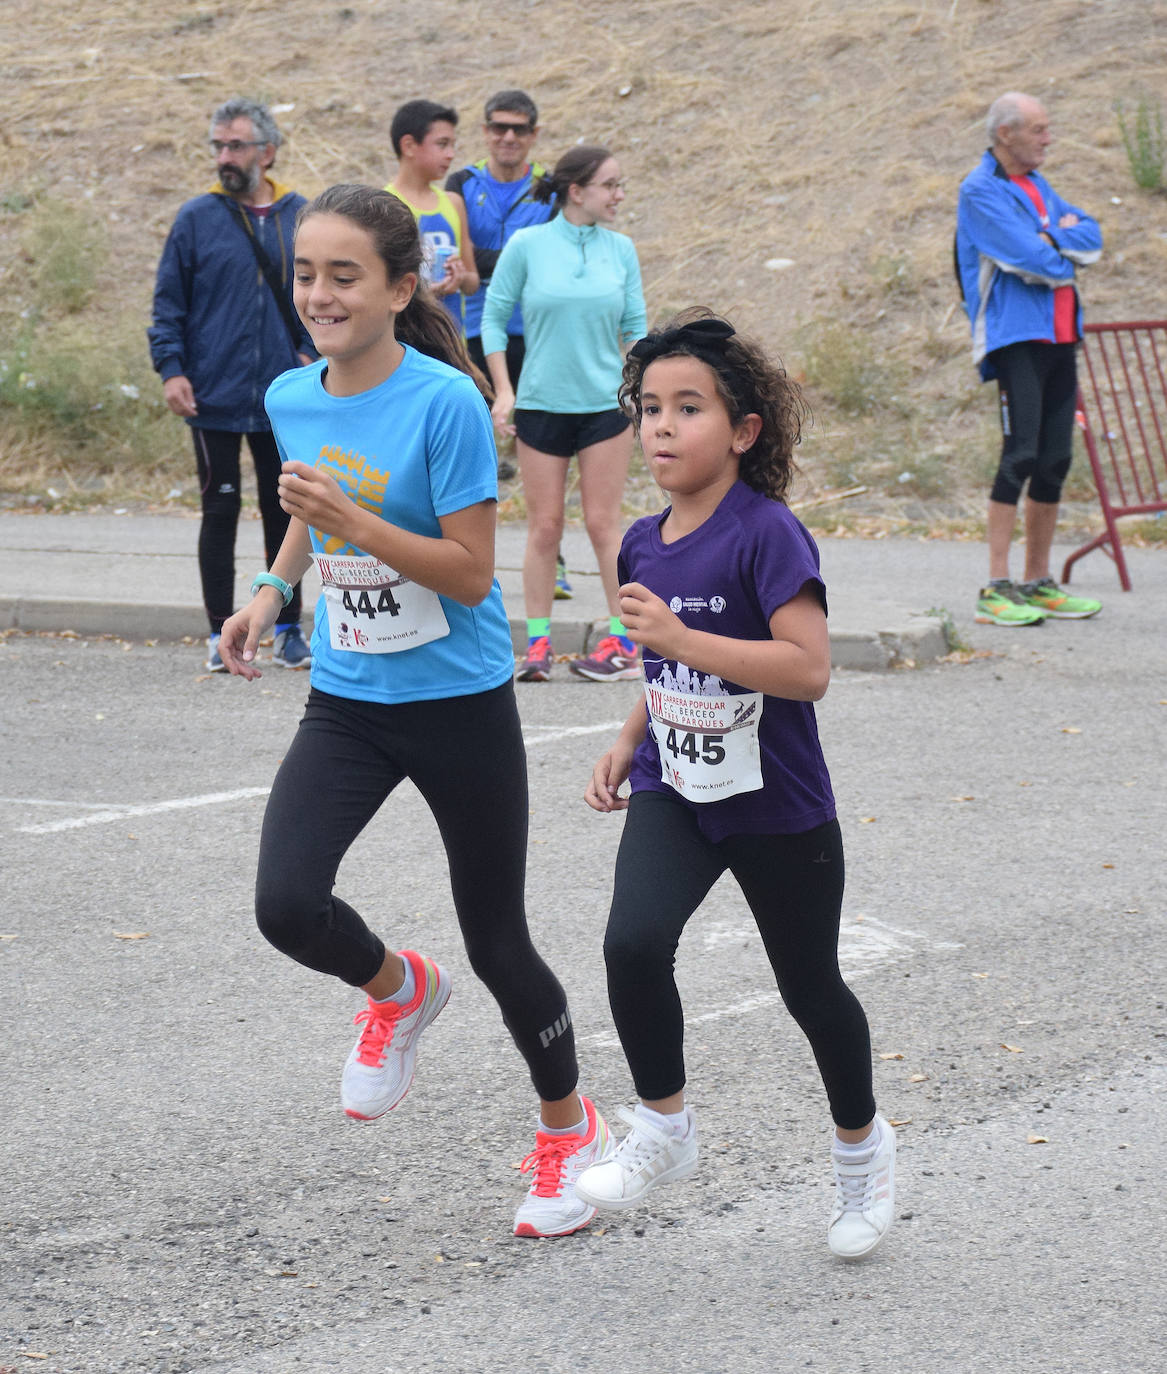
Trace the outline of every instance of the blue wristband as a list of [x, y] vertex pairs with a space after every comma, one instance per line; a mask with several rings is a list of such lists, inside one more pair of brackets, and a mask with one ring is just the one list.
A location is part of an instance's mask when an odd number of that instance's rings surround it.
[[254, 579], [251, 589], [253, 597], [261, 586], [271, 586], [278, 590], [282, 596], [284, 607], [289, 606], [294, 594], [294, 586], [276, 575], [269, 572], [262, 572]]

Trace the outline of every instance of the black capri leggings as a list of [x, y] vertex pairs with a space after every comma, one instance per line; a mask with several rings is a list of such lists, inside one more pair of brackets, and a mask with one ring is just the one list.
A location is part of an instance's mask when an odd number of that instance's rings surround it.
[[[342, 857], [396, 786], [409, 776], [435, 816], [448, 859], [453, 899], [471, 967], [495, 998], [541, 1098], [556, 1101], [576, 1087], [577, 1069], [573, 1034], [564, 991], [529, 939], [524, 900], [528, 805], [525, 753], [512, 683], [464, 697], [389, 705], [338, 698], [312, 688], [301, 724], [273, 784], [263, 823], [256, 894], [256, 920], [266, 939], [299, 963], [357, 986], [368, 984], [382, 966], [386, 947], [355, 910], [332, 893]], [[391, 901], [394, 869], [409, 865], [408, 850], [385, 854], [384, 889]]]
[[728, 869], [736, 878], [757, 923], [785, 1005], [808, 1038], [822, 1077], [835, 1123], [845, 1129], [861, 1129], [875, 1116], [869, 1029], [863, 1009], [842, 978], [836, 957], [844, 874], [841, 834], [836, 820], [801, 834], [736, 835], [715, 843], [703, 837], [691, 808], [663, 793], [641, 792], [632, 795], [617, 859], [614, 898], [604, 943], [611, 1008], [639, 1097], [652, 1101], [669, 1097], [684, 1088], [683, 1013], [674, 978], [674, 957], [684, 926], [719, 877]]
[[999, 468], [989, 498], [997, 503], [1017, 505], [1027, 479], [1029, 500], [1057, 505], [1071, 464], [1073, 427], [1077, 392], [1076, 367], [1076, 345], [1021, 342], [994, 351], [992, 358], [997, 370], [1003, 442]]

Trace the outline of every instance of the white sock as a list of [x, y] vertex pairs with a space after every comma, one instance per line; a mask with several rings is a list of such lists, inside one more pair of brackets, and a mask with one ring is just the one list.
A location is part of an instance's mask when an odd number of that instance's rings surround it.
[[669, 1114], [660, 1113], [647, 1107], [643, 1102], [636, 1107], [636, 1114], [645, 1118], [649, 1123], [667, 1131], [676, 1137], [683, 1138], [688, 1135], [692, 1118], [687, 1108], [683, 1108], [681, 1112]]
[[852, 1143], [843, 1141], [836, 1135], [832, 1144], [832, 1155], [842, 1163], [857, 1164], [869, 1162], [877, 1150], [881, 1142], [881, 1133], [877, 1119], [872, 1125], [870, 1133], [861, 1141]]
[[577, 1135], [581, 1137], [585, 1135], [588, 1129], [586, 1113], [581, 1121], [572, 1126], [564, 1128], [551, 1128], [540, 1119], [538, 1129], [542, 1134], [553, 1136]]
[[403, 1006], [408, 1004], [414, 996], [416, 991], [416, 984], [412, 964], [407, 960], [403, 960], [405, 971], [405, 977], [402, 986], [393, 994], [389, 997], [384, 999], [372, 999], [381, 1003], [395, 1002]]

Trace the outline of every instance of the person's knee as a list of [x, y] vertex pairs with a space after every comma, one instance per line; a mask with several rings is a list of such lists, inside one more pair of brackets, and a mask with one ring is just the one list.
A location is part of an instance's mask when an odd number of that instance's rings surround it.
[[541, 552], [554, 551], [558, 549], [564, 530], [564, 513], [561, 507], [558, 511], [544, 511], [528, 517], [528, 541], [533, 547]]
[[201, 507], [203, 519], [233, 524], [237, 521], [241, 508], [241, 495], [237, 485], [225, 484], [202, 492]]
[[668, 937], [663, 937], [648, 923], [614, 921], [609, 923], [603, 943], [603, 953], [609, 979], [618, 982], [634, 975], [637, 982], [647, 969], [672, 971], [677, 946]]
[[1031, 500], [1043, 504], [1057, 505], [1060, 501], [1065, 481], [1069, 471], [1071, 460], [1069, 456], [1055, 463], [1043, 464], [1030, 480], [1028, 495]]
[[306, 945], [312, 931], [325, 919], [325, 909], [317, 894], [307, 891], [304, 885], [284, 872], [265, 873], [261, 871], [257, 882], [255, 898], [255, 914], [257, 927], [268, 942], [285, 953], [289, 953]]
[[607, 544], [621, 537], [621, 517], [618, 505], [614, 510], [604, 509], [597, 510], [593, 507], [584, 509], [584, 523], [589, 539], [593, 544]]

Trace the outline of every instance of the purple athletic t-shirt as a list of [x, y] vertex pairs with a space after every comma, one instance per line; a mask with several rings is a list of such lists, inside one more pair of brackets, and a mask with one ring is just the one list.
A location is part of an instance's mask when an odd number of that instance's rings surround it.
[[[827, 607], [817, 548], [809, 532], [784, 504], [763, 496], [739, 481], [731, 488], [710, 518], [697, 530], [672, 543], [664, 543], [659, 530], [669, 511], [636, 521], [624, 536], [619, 561], [620, 582], [640, 582], [660, 597], [688, 627], [737, 639], [768, 640], [770, 615], [809, 584]], [[688, 731], [683, 722], [675, 730], [656, 726], [675, 758], [666, 762], [666, 771], [692, 760], [690, 772], [716, 781], [681, 782], [681, 791], [663, 779], [661, 755], [652, 727], [635, 753], [630, 773], [631, 791], [653, 790], [677, 797], [694, 811], [703, 834], [713, 841], [744, 833], [802, 833], [835, 818], [835, 805], [812, 704], [761, 694], [755, 756], [760, 764], [760, 784], [711, 801], [693, 800], [693, 791], [716, 790], [719, 771], [748, 772], [747, 763], [724, 758], [727, 736]], [[644, 649], [645, 684], [675, 694], [679, 691], [692, 703], [692, 716], [699, 720], [702, 699], [708, 698], [713, 713], [718, 698], [731, 700], [724, 719], [734, 716], [732, 698], [744, 699], [738, 714], [745, 715], [750, 689], [696, 671]], [[701, 770], [700, 759], [722, 765]], [[686, 712], [673, 710], [672, 719], [684, 721]]]

